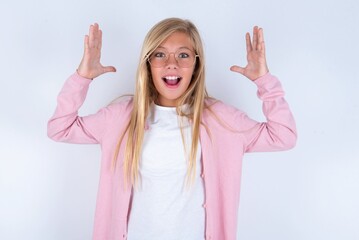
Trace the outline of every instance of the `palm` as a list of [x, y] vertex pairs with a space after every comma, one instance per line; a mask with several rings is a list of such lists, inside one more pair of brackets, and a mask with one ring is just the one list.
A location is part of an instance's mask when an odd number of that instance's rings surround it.
[[95, 78], [104, 73], [109, 72], [114, 72], [117, 70], [111, 66], [104, 67], [100, 61], [101, 57], [102, 37], [102, 32], [99, 28], [98, 24], [90, 25], [89, 35], [86, 35], [84, 41], [84, 54], [81, 62], [78, 69], [78, 73], [82, 76], [91, 79]]
[[254, 27], [253, 32], [253, 40], [252, 42], [249, 33], [246, 34], [247, 61], [247, 65], [244, 67], [240, 67], [235, 65], [231, 67], [231, 70], [242, 74], [251, 80], [255, 80], [260, 77], [264, 75], [268, 72], [268, 68], [266, 63], [265, 52], [265, 48], [263, 34], [263, 30], [257, 28], [259, 27]]

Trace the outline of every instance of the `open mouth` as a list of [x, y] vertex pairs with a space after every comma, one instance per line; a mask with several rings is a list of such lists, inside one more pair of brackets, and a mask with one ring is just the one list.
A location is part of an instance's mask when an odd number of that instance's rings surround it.
[[180, 81], [181, 81], [182, 77], [178, 76], [167, 76], [162, 78], [164, 82], [165, 82], [167, 86], [171, 87], [175, 87], [178, 86]]

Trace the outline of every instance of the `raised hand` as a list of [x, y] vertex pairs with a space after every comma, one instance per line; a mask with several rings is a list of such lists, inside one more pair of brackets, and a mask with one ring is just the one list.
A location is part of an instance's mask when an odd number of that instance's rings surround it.
[[263, 29], [256, 26], [253, 29], [253, 41], [252, 41], [249, 33], [246, 34], [246, 40], [247, 58], [248, 64], [244, 67], [242, 67], [235, 65], [230, 68], [230, 70], [236, 72], [240, 73], [248, 78], [253, 81], [260, 77], [264, 75], [269, 71], [267, 65], [265, 55], [265, 46], [263, 34]]
[[77, 70], [78, 74], [83, 77], [91, 79], [95, 78], [105, 73], [110, 72], [116, 72], [116, 69], [112, 66], [103, 66], [100, 62], [101, 55], [102, 39], [102, 32], [99, 28], [99, 26], [96, 22], [95, 24], [90, 26], [89, 35], [86, 35], [84, 41], [84, 54], [80, 64]]

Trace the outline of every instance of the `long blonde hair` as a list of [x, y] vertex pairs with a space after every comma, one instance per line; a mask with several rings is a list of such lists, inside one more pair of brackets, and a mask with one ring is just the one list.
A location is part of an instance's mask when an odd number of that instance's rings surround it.
[[[188, 34], [193, 44], [194, 51], [199, 57], [197, 58], [191, 82], [188, 88], [184, 93], [177, 101], [176, 107], [177, 113], [181, 116], [185, 116], [191, 120], [192, 124], [192, 141], [187, 170], [187, 182], [193, 182], [196, 168], [196, 155], [198, 147], [201, 120], [204, 107], [204, 100], [208, 95], [205, 86], [205, 69], [203, 45], [198, 31], [195, 25], [190, 21], [177, 18], [170, 18], [162, 20], [158, 23], [149, 31], [144, 40], [137, 71], [135, 91], [133, 99], [133, 108], [127, 128], [120, 138], [115, 151], [115, 155], [113, 161], [113, 166], [116, 164], [121, 144], [125, 134], [129, 134], [126, 144], [124, 159], [124, 170], [125, 182], [129, 181], [132, 184], [136, 185], [139, 179], [139, 166], [146, 123], [151, 103], [157, 101], [158, 93], [153, 83], [148, 58], [165, 39], [175, 32], [182, 32]], [[189, 106], [190, 111], [183, 112], [180, 106], [186, 104]]]

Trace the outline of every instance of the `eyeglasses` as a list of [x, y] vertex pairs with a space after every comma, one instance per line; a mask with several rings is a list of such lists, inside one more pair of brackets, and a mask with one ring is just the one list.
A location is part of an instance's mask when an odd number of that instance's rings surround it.
[[200, 55], [195, 55], [191, 50], [184, 48], [180, 49], [174, 53], [170, 53], [163, 49], [158, 49], [153, 52], [149, 57], [148, 60], [152, 67], [158, 68], [163, 67], [167, 64], [171, 54], [173, 54], [175, 58], [177, 65], [182, 68], [188, 68], [194, 66], [196, 59]]

